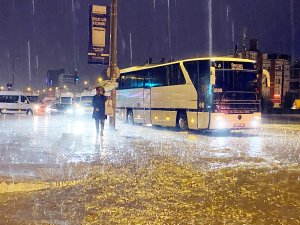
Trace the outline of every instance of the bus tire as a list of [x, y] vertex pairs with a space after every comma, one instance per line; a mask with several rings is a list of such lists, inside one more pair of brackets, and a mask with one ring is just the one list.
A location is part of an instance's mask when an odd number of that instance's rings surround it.
[[134, 124], [134, 121], [133, 112], [130, 108], [127, 112], [127, 116], [126, 121], [128, 124]]
[[186, 112], [179, 111], [177, 114], [177, 121], [176, 126], [177, 130], [182, 131], [187, 131], [188, 129], [188, 124]]
[[31, 116], [33, 115], [33, 111], [30, 109], [28, 109], [26, 113], [26, 115]]

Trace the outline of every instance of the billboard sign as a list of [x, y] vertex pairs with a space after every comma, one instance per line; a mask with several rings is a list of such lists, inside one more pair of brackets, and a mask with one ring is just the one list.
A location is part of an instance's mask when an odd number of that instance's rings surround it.
[[88, 59], [88, 63], [97, 64], [108, 65], [109, 63], [110, 40], [110, 7], [106, 6], [92, 5], [90, 7], [90, 13], [89, 46]]

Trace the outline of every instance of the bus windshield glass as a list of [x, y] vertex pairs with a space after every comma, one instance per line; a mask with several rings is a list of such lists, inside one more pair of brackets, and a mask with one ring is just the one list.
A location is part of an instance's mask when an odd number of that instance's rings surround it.
[[231, 70], [216, 70], [216, 78], [215, 89], [217, 89], [221, 92], [235, 91], [240, 92], [256, 92], [257, 90], [257, 76], [255, 72], [255, 71], [232, 70]]

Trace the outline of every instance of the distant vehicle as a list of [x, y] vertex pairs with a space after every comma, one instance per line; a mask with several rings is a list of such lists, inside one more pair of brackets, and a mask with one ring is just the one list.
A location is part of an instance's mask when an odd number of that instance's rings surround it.
[[73, 115], [74, 111], [73, 109], [73, 105], [72, 104], [62, 103], [54, 103], [54, 104], [47, 106], [46, 111], [47, 114], [50, 115], [65, 114], [69, 115]]
[[33, 115], [34, 111], [33, 106], [30, 102], [28, 98], [24, 96], [22, 92], [14, 91], [0, 91], [0, 113], [3, 114], [22, 114]]
[[81, 93], [80, 102], [88, 102], [92, 103], [93, 96], [96, 95], [96, 91], [94, 90], [89, 90], [91, 91], [85, 90], [87, 91], [84, 91]]
[[39, 101], [39, 95], [37, 94], [26, 94], [26, 96], [29, 100], [31, 103], [38, 103]]
[[41, 100], [40, 99], [40, 98], [38, 94], [34, 94], [26, 93], [26, 96], [29, 100], [32, 105], [33, 111], [34, 109], [34, 114], [37, 115], [41, 115], [45, 114], [45, 106]]
[[292, 109], [300, 109], [300, 99], [295, 99], [294, 103], [293, 104]]
[[78, 103], [80, 103], [81, 99], [81, 93], [75, 93], [74, 95], [74, 99], [73, 100], [75, 104]]
[[59, 101], [61, 103], [72, 104], [74, 100], [74, 96], [73, 93], [69, 92], [62, 92], [61, 94], [60, 92]]
[[117, 117], [124, 121], [131, 123], [140, 123], [164, 126], [175, 127], [179, 130], [185, 130], [189, 129], [200, 130], [239, 129], [256, 128], [260, 126], [261, 115], [260, 102], [257, 84], [257, 69], [255, 61], [251, 60], [225, 57], [209, 58], [201, 58], [187, 59], [169, 63], [132, 67], [121, 70], [120, 76], [118, 79], [119, 86], [116, 92], [117, 96]]
[[92, 115], [93, 111], [93, 109], [92, 102], [81, 102], [76, 104], [75, 103], [74, 110], [74, 114], [79, 115]]

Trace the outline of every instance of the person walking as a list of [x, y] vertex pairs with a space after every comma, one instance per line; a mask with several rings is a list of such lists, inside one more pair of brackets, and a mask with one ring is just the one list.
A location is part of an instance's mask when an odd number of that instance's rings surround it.
[[106, 102], [108, 98], [103, 94], [105, 94], [105, 90], [104, 87], [100, 86], [96, 88], [96, 94], [93, 98], [92, 104], [94, 109], [92, 118], [94, 118], [96, 127], [97, 135], [99, 135], [99, 122], [101, 126], [101, 129], [100, 136], [103, 136], [104, 124], [106, 118], [107, 120], [107, 117], [105, 113], [105, 102]]

